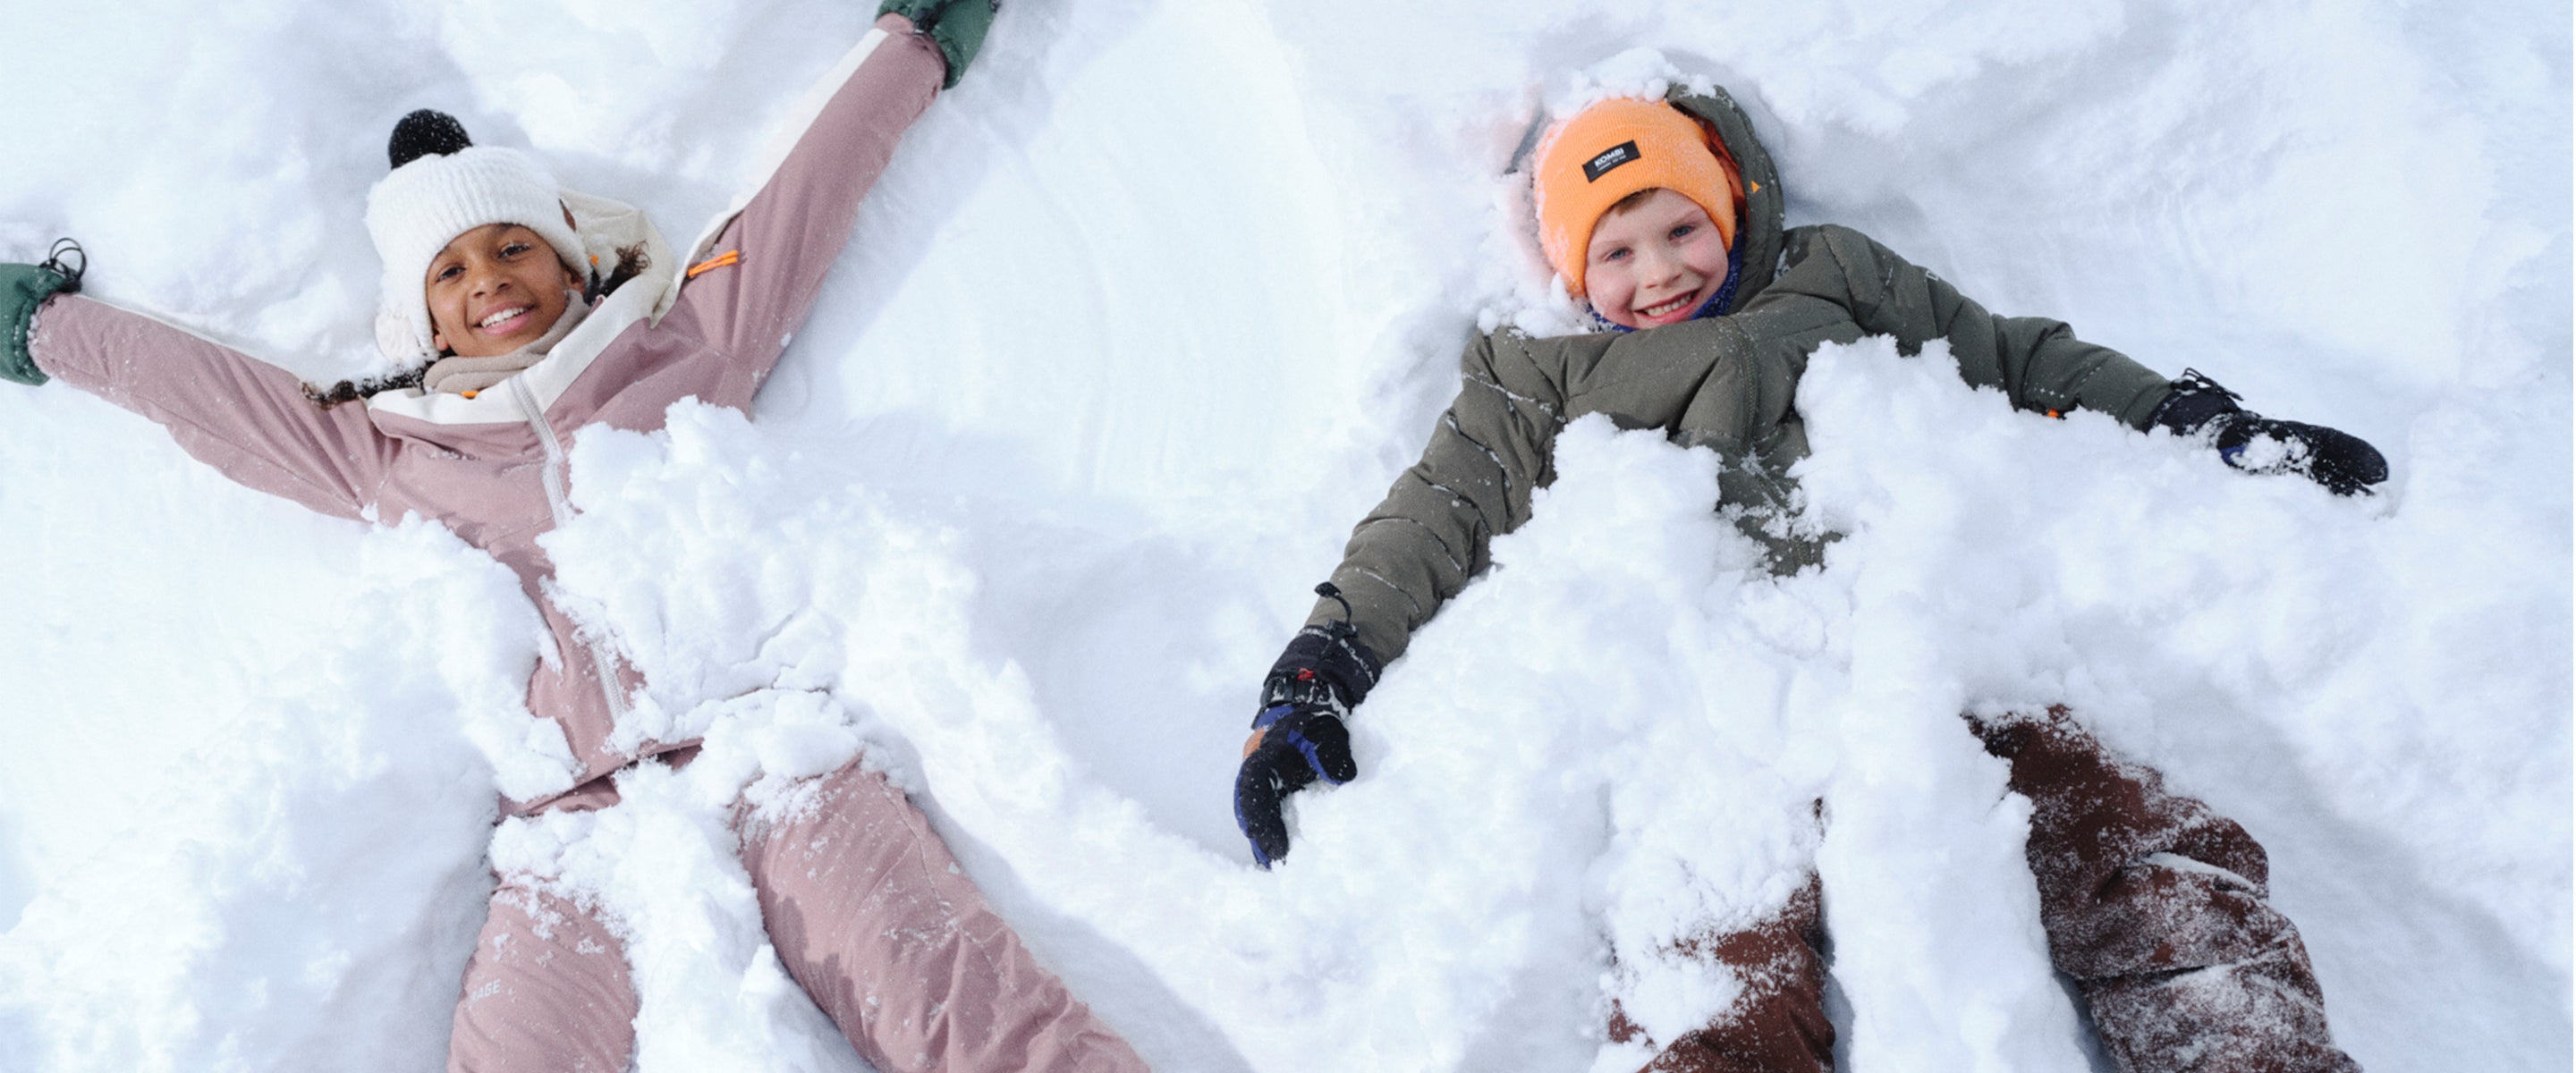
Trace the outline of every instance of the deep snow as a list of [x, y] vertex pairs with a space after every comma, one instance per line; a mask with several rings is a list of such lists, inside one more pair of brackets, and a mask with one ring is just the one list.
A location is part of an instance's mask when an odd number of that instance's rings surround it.
[[[651, 715], [710, 727], [706, 761], [635, 779], [628, 809], [492, 829], [494, 782], [528, 760], [518, 695], [537, 627], [505, 571], [434, 525], [347, 525], [224, 483], [141, 420], [63, 386], [0, 390], [0, 665], [0, 1070], [434, 1069], [493, 860], [585, 881], [640, 922], [642, 1069], [857, 1069], [741, 915], [714, 802], [862, 750], [913, 790], [1006, 917], [1161, 1069], [1612, 1069], [1597, 1006], [1616, 950], [1648, 1020], [1683, 1025], [1729, 986], [1652, 955], [1676, 931], [1774, 904], [1810, 858], [1824, 871], [1850, 1070], [2081, 1068], [2091, 1045], [2044, 961], [2014, 803], [1955, 715], [1970, 705], [2069, 702], [2107, 739], [2248, 826], [2272, 853], [2275, 898], [2303, 927], [2344, 1046], [2372, 1070], [2566, 1069], [2570, 1055], [2570, 29], [2564, 7], [1929, 0], [1863, 4], [1011, 2], [971, 77], [910, 134], [808, 324], [749, 417], [684, 404], [664, 434], [585, 433], [573, 453], [578, 522], [549, 539], [568, 593], [654, 673]], [[1846, 533], [1825, 571], [1776, 581], [1710, 512], [1714, 459], [1581, 422], [1530, 525], [1494, 545], [1497, 568], [1424, 631], [1355, 721], [1362, 779], [1303, 799], [1290, 865], [1253, 870], [1226, 801], [1254, 690], [1355, 521], [1419, 447], [1478, 325], [1572, 323], [1520, 226], [1526, 196], [1502, 172], [1535, 110], [1668, 75], [1719, 79], [1751, 107], [1783, 170], [1793, 221], [1854, 224], [2001, 312], [2052, 314], [2170, 374], [2197, 366], [2266, 412], [2344, 427], [2386, 450], [2397, 476], [2375, 502], [2230, 473], [2203, 452], [2087, 417], [2045, 422], [1877, 340], [1819, 354], [1799, 396], [1817, 452], [1801, 473], [1815, 518]], [[365, 368], [376, 265], [358, 213], [393, 118], [424, 104], [456, 111], [480, 140], [539, 149], [570, 185], [642, 204], [676, 237], [727, 203], [797, 94], [859, 36], [868, 14], [850, 3], [136, 3], [14, 6], [0, 44], [0, 259], [34, 260], [57, 233], [89, 246], [92, 292], [225, 339], [317, 380]], [[1819, 846], [1798, 819], [1820, 793], [1834, 820]]]

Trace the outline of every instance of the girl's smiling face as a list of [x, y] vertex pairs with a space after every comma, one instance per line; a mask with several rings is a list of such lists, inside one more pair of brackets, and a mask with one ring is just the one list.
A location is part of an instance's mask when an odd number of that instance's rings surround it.
[[1627, 328], [1650, 328], [1690, 319], [1722, 286], [1728, 270], [1728, 250], [1719, 230], [1699, 204], [1668, 188], [1653, 188], [1611, 207], [1596, 224], [1587, 252], [1584, 273], [1588, 301], [1603, 318]]
[[565, 312], [582, 283], [545, 240], [524, 225], [491, 223], [459, 235], [431, 260], [424, 283], [437, 348], [458, 356], [481, 357], [510, 353], [543, 336]]

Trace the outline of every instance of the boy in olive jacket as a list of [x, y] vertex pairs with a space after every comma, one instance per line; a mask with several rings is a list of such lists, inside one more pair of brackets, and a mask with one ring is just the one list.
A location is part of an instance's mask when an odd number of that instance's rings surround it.
[[[2366, 442], [2328, 428], [2262, 418], [2196, 372], [2175, 382], [2048, 319], [1995, 316], [1936, 276], [1848, 227], [1784, 228], [1778, 173], [1743, 112], [1723, 93], [1677, 89], [1662, 100], [1620, 96], [1598, 102], [1552, 130], [1536, 152], [1534, 191], [1542, 249], [1574, 295], [1587, 299], [1603, 331], [1539, 339], [1506, 327], [1474, 342], [1463, 355], [1462, 387], [1421, 456], [1359, 525], [1307, 622], [1269, 673], [1236, 785], [1236, 816], [1264, 868], [1288, 854], [1283, 798], [1316, 781], [1343, 783], [1357, 775], [1344, 720], [1414, 633], [1488, 564], [1489, 541], [1528, 520], [1533, 490], [1552, 482], [1554, 436], [1569, 420], [1593, 413], [1721, 453], [1720, 506], [1787, 573], [1820, 561], [1820, 535], [1796, 523], [1787, 469], [1809, 452], [1793, 395], [1809, 355], [1821, 344], [1889, 334], [1907, 354], [1941, 338], [1971, 385], [2001, 389], [2018, 408], [2054, 415], [2078, 408], [2105, 413], [2132, 427], [2200, 438], [2240, 470], [2304, 475], [2340, 494], [2364, 493], [2387, 476], [2385, 461]], [[2061, 708], [1967, 723], [2010, 768], [2010, 786], [2036, 804], [2027, 846], [2055, 965], [2075, 981], [2109, 1054], [2122, 1070], [2356, 1070], [2330, 1040], [2319, 990], [2295, 928], [2266, 902], [2266, 856], [2243, 829], [2195, 800], [2166, 792], [2154, 771], [2115, 760]], [[1740, 999], [1706, 1027], [1660, 1044], [1650, 1071], [1828, 1069], [1833, 1033], [1823, 1011], [1820, 895], [1814, 882], [1775, 919], [1706, 946], [1748, 983]], [[1613, 1002], [1610, 1034], [1624, 1043], [1638, 1034]]]

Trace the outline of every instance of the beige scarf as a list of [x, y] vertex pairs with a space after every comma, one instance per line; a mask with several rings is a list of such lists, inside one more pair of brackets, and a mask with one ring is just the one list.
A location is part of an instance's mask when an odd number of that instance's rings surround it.
[[481, 357], [447, 356], [436, 361], [424, 371], [423, 388], [432, 393], [470, 394], [492, 387], [536, 363], [586, 318], [590, 311], [578, 292], [569, 292], [572, 297], [564, 312], [547, 332], [527, 345], [504, 354]]

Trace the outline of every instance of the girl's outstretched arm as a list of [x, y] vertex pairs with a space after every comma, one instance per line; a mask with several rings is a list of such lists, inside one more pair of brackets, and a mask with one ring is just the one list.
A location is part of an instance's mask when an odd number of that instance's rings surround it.
[[847, 243], [861, 201], [888, 163], [898, 140], [938, 92], [948, 69], [937, 46], [899, 16], [882, 17], [854, 53], [857, 61], [762, 187], [695, 255], [692, 273], [663, 327], [701, 340], [721, 365], [714, 382], [693, 392], [712, 402], [737, 407], [746, 405], [804, 319], [827, 271]]
[[27, 348], [39, 370], [164, 425], [185, 450], [242, 485], [288, 498], [325, 514], [357, 520], [372, 501], [395, 445], [375, 430], [362, 404], [325, 408], [308, 399], [302, 382], [286, 371], [151, 318], [72, 294], [61, 294], [48, 300], [36, 315]]

